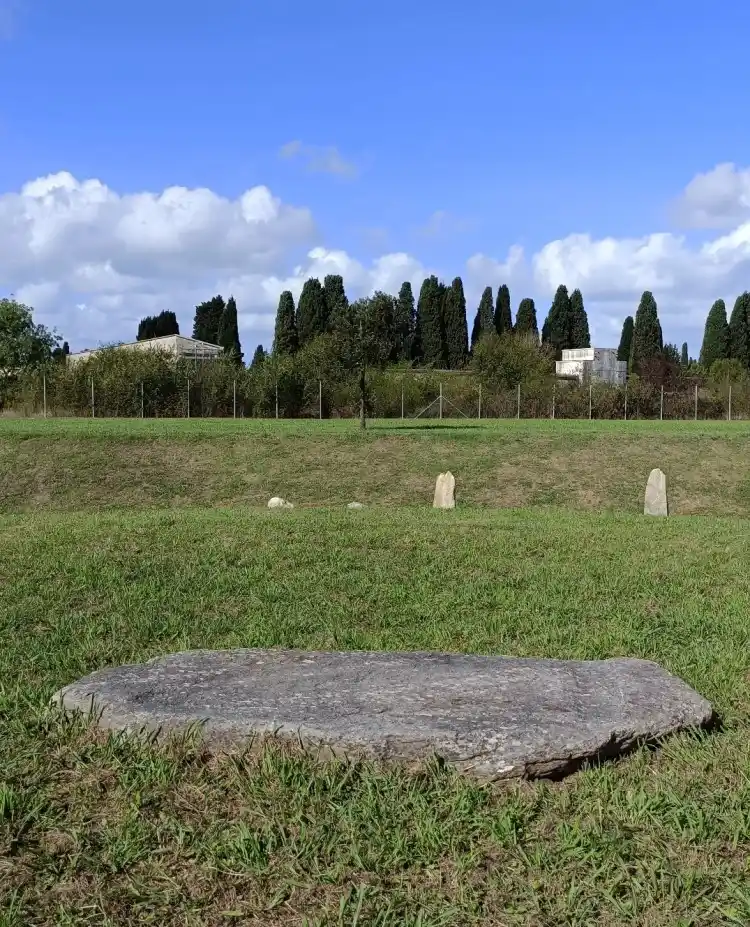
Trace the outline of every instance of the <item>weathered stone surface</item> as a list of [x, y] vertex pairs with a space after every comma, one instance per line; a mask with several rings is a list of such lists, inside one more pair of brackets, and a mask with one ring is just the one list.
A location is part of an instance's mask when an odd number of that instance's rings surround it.
[[660, 469], [656, 468], [651, 471], [648, 479], [645, 493], [644, 514], [656, 516], [668, 516], [668, 504], [667, 495], [666, 476]]
[[347, 507], [350, 510], [360, 510], [364, 509], [364, 504], [355, 501], [348, 504]]
[[271, 509], [280, 508], [290, 509], [294, 507], [292, 503], [287, 501], [280, 497], [272, 497], [268, 502], [267, 508]]
[[455, 478], [449, 470], [448, 472], [439, 474], [437, 478], [433, 503], [434, 508], [452, 509], [455, 508]]
[[387, 760], [414, 761], [436, 754], [462, 771], [482, 779], [562, 775], [575, 769], [585, 760], [614, 756], [641, 742], [653, 740], [685, 728], [706, 725], [713, 715], [710, 704], [682, 681], [653, 663], [640, 660], [566, 661], [433, 653], [346, 652], [340, 653], [248, 649], [223, 651], [197, 651], [170, 655], [142, 664], [101, 670], [60, 691], [54, 700], [68, 709], [101, 712], [98, 723], [108, 729], [172, 731], [202, 721], [206, 740], [218, 744], [242, 741], [255, 734], [270, 734], [337, 753], [358, 754]]

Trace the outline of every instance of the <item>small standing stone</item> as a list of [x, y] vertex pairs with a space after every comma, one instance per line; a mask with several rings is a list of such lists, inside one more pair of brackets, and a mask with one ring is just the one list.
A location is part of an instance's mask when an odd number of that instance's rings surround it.
[[364, 509], [364, 505], [362, 503], [354, 501], [355, 502], [351, 502], [346, 506], [350, 510], [359, 510]]
[[292, 503], [287, 501], [280, 497], [272, 497], [268, 502], [267, 507], [270, 509], [282, 508], [286, 509], [290, 509], [294, 507]]
[[656, 468], [651, 471], [648, 480], [645, 493], [644, 514], [655, 516], [668, 516], [668, 502], [667, 495], [666, 476], [660, 469]]
[[438, 475], [435, 488], [433, 508], [450, 509], [455, 508], [455, 479], [450, 471]]

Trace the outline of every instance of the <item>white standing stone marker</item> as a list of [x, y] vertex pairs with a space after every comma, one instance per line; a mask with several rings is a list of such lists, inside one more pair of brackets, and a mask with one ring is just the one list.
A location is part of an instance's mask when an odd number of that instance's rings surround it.
[[668, 516], [668, 506], [666, 476], [660, 469], [656, 468], [651, 471], [648, 479], [645, 493], [644, 512], [645, 515], [659, 516]]
[[364, 509], [364, 505], [362, 503], [354, 501], [356, 502], [351, 502], [347, 505], [347, 509], [352, 510], [360, 510]]
[[448, 472], [439, 474], [437, 478], [433, 503], [433, 508], [450, 509], [455, 508], [455, 478], [449, 470]]
[[267, 507], [270, 509], [275, 509], [279, 508], [290, 509], [294, 507], [292, 503], [287, 501], [280, 497], [272, 497], [268, 502]]

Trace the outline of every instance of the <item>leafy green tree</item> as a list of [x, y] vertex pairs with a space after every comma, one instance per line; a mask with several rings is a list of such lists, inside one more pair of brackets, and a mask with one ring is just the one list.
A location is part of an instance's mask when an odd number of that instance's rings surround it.
[[551, 345], [540, 345], [538, 337], [532, 333], [520, 334], [507, 332], [501, 336], [493, 332], [478, 343], [472, 359], [472, 366], [483, 382], [493, 389], [513, 389], [520, 383], [525, 385], [538, 387], [550, 382], [554, 376], [554, 353]]
[[11, 298], [1, 298], [0, 303], [0, 374], [13, 374], [23, 369], [41, 366], [51, 360], [52, 352], [59, 342], [59, 337], [40, 324], [33, 323], [33, 309]]
[[661, 327], [658, 317], [658, 308], [652, 293], [644, 290], [635, 316], [630, 359], [630, 371], [637, 374], [644, 374], [650, 363], [661, 358], [663, 347], [663, 340]]
[[410, 281], [405, 281], [401, 287], [394, 308], [394, 318], [393, 322], [394, 340], [393, 360], [397, 362], [408, 361], [412, 359], [416, 321], [415, 301]]
[[193, 338], [213, 344], [218, 344], [218, 335], [221, 318], [225, 308], [225, 302], [221, 295], [217, 296], [196, 306], [193, 327]]
[[344, 287], [343, 279], [341, 275], [328, 275], [324, 278], [323, 287], [326, 303], [328, 324], [332, 329], [338, 327], [349, 312], [349, 301], [346, 295]]
[[278, 356], [292, 356], [297, 352], [299, 344], [293, 295], [288, 290], [281, 293], [276, 316], [273, 349], [273, 353]]
[[708, 314], [705, 327], [703, 341], [700, 354], [700, 363], [709, 370], [715, 361], [729, 359], [730, 333], [724, 300], [718, 299], [713, 304]]
[[622, 361], [629, 362], [630, 358], [633, 338], [634, 326], [634, 320], [632, 316], [627, 316], [623, 324], [617, 356], [618, 361]]
[[436, 276], [432, 275], [424, 280], [421, 287], [417, 305], [417, 328], [419, 336], [422, 362], [427, 366], [441, 368], [444, 364], [444, 339], [443, 294], [444, 288]]
[[740, 361], [743, 366], [750, 369], [750, 292], [746, 291], [737, 297], [729, 321], [729, 357]]
[[304, 282], [297, 309], [297, 328], [300, 347], [304, 346], [317, 336], [325, 333], [328, 325], [328, 306], [324, 289], [320, 282], [317, 278], [310, 278]]
[[459, 369], [464, 366], [468, 355], [468, 336], [466, 310], [466, 302], [461, 277], [456, 277], [449, 288], [445, 292], [443, 306], [444, 329], [445, 335], [445, 357], [448, 369]]
[[230, 296], [223, 311], [217, 335], [217, 342], [224, 350], [225, 355], [231, 356], [238, 365], [243, 365], [243, 354], [239, 337], [237, 309], [236, 302], [233, 296]]
[[576, 288], [570, 296], [570, 321], [569, 344], [569, 348], [587, 348], [591, 347], [589, 325], [587, 315], [584, 306], [581, 290]]
[[535, 304], [533, 299], [529, 298], [523, 298], [520, 303], [517, 311], [515, 331], [520, 334], [532, 334], [538, 337], [538, 325]]
[[571, 313], [570, 298], [566, 285], [560, 285], [557, 289], [549, 312], [542, 330], [542, 341], [552, 346], [555, 352], [555, 356], [559, 358], [562, 351], [571, 347]]
[[473, 350], [481, 336], [488, 333], [494, 329], [493, 293], [492, 287], [488, 286], [483, 291], [475, 316], [472, 328], [471, 339], [471, 350]]
[[503, 284], [498, 288], [497, 298], [494, 315], [494, 326], [497, 333], [502, 334], [513, 330], [511, 311], [510, 293], [507, 285]]
[[688, 369], [690, 362], [688, 350], [688, 346], [687, 342], [683, 342], [680, 357], [680, 366], [684, 369]]
[[251, 368], [257, 369], [259, 367], [265, 362], [267, 356], [264, 348], [262, 344], [259, 344], [255, 350], [251, 362]]

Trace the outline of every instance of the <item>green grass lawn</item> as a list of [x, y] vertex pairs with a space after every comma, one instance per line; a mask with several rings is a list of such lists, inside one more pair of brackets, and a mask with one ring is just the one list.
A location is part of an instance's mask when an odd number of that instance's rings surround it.
[[448, 468], [455, 474], [462, 504], [498, 507], [571, 507], [588, 511], [641, 512], [645, 485], [649, 471], [658, 465], [667, 473], [673, 514], [750, 515], [750, 424], [717, 422], [459, 421], [374, 421], [363, 436], [354, 421], [180, 420], [0, 420], [0, 512], [97, 510], [111, 508], [258, 507], [277, 493], [303, 506], [339, 505], [356, 499], [377, 506], [429, 503], [437, 473]]
[[[559, 428], [534, 424], [409, 434], [379, 425], [364, 439], [340, 425], [274, 428], [252, 424], [134, 424], [2, 424], [3, 456], [33, 463], [35, 446], [48, 473], [78, 464], [80, 481], [93, 486], [84, 461], [96, 460], [96, 472], [132, 511], [48, 511], [105, 505], [103, 493], [90, 499], [71, 480], [48, 490], [48, 510], [0, 517], [0, 925], [221, 925], [233, 923], [399, 927], [403, 925], [745, 925], [750, 923], [750, 534], [747, 521], [732, 516], [649, 519], [624, 513], [466, 507], [449, 512], [384, 504], [402, 498], [418, 503], [428, 487], [392, 488], [383, 504], [357, 513], [321, 507], [284, 512], [251, 510], [270, 493], [270, 482], [240, 498], [249, 505], [233, 509], [178, 507], [166, 488], [153, 510], [156, 489], [123, 488], [128, 443], [141, 455], [163, 440], [178, 458], [192, 443], [241, 476], [278, 465], [290, 483], [272, 487], [304, 502], [349, 501], [366, 477], [334, 468], [349, 446], [359, 467], [374, 454], [381, 474], [366, 485], [373, 501], [414, 454], [411, 472], [432, 474], [453, 459], [473, 464], [457, 477], [478, 488], [483, 467], [512, 450], [519, 479], [524, 446], [579, 456], [610, 441], [612, 462], [623, 434], [631, 442], [624, 471], [659, 446], [676, 464], [693, 454], [728, 479], [723, 467], [746, 457], [748, 430], [707, 426]], [[258, 757], [211, 756], [190, 740], [160, 748], [120, 736], [106, 738], [46, 710], [52, 691], [97, 668], [190, 648], [237, 646], [415, 649], [587, 658], [629, 655], [657, 660], [713, 701], [725, 724], [718, 734], [674, 737], [659, 751], [641, 750], [623, 761], [584, 771], [560, 783], [516, 783], [481, 788], [435, 763], [418, 772], [344, 762], [323, 764], [293, 749], [269, 748]], [[382, 442], [407, 442], [389, 472], [375, 448]], [[204, 497], [192, 476], [184, 500], [215, 503], [219, 482]], [[5, 511], [39, 507], [22, 494], [20, 478]], [[564, 502], [576, 501], [575, 478], [561, 467]], [[633, 506], [608, 495], [609, 508], [639, 508], [642, 490], [639, 473]], [[710, 498], [723, 510], [740, 505], [712, 489]], [[317, 473], [302, 472], [312, 456], [321, 456]], [[162, 459], [165, 486], [172, 457]], [[53, 437], [64, 449], [55, 463]], [[274, 462], [274, 446], [287, 469]]]

